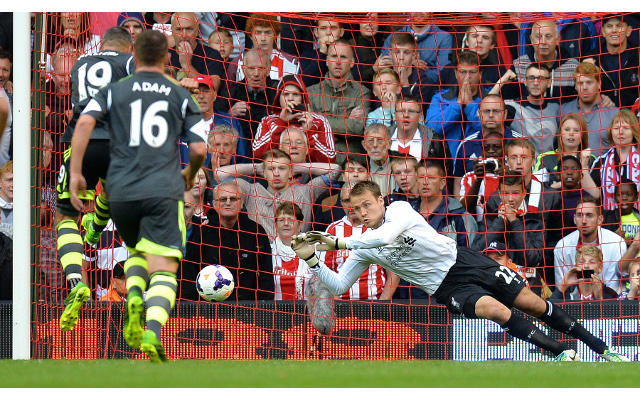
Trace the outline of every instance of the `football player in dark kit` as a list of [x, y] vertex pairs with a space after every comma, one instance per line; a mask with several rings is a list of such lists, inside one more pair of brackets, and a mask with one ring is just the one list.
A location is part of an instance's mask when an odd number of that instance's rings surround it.
[[[476, 251], [460, 246], [452, 239], [437, 232], [406, 201], [396, 201], [386, 207], [378, 185], [370, 181], [360, 181], [351, 190], [350, 195], [353, 211], [368, 229], [362, 235], [343, 238], [324, 232], [311, 231], [292, 236], [292, 247], [298, 256], [306, 261], [312, 271], [335, 296], [347, 291], [370, 264], [377, 264], [405, 280], [418, 286], [434, 297], [438, 303], [446, 305], [450, 311], [463, 314], [466, 318], [484, 318], [496, 322], [510, 335], [538, 346], [555, 354], [557, 361], [581, 361], [580, 357], [565, 343], [558, 342], [545, 334], [531, 322], [511, 311], [513, 307], [541, 320], [549, 327], [579, 339], [604, 359], [611, 362], [628, 362], [629, 358], [609, 348], [601, 339], [597, 338], [559, 307], [539, 297], [526, 287], [526, 281], [509, 268]], [[331, 270], [316, 256], [316, 251], [331, 251], [339, 249], [350, 249], [348, 257], [338, 273]]]
[[[106, 31], [103, 37], [100, 53], [81, 56], [74, 65], [70, 74], [71, 82], [71, 99], [73, 106], [73, 114], [60, 140], [67, 146], [59, 173], [57, 185], [57, 206], [56, 221], [58, 254], [71, 292], [65, 301], [66, 307], [60, 318], [60, 327], [62, 331], [70, 331], [77, 325], [80, 309], [90, 297], [90, 289], [82, 281], [81, 271], [82, 267], [83, 243], [77, 222], [81, 213], [70, 204], [69, 181], [68, 173], [72, 139], [78, 119], [88, 103], [100, 89], [133, 73], [135, 66], [131, 53], [133, 48], [133, 40], [128, 30], [118, 27], [112, 27]], [[97, 243], [104, 228], [110, 218], [105, 190], [95, 197], [95, 186], [101, 181], [103, 190], [109, 161], [109, 136], [108, 127], [103, 123], [98, 123], [93, 131], [83, 167], [89, 190], [82, 200], [95, 200], [95, 213], [86, 214], [83, 223], [87, 232], [84, 240], [92, 245]]]
[[[78, 210], [83, 206], [79, 194], [86, 192], [86, 181], [82, 174], [82, 162], [91, 132], [97, 121], [107, 121], [110, 127], [110, 148], [111, 158], [106, 185], [112, 218], [131, 255], [125, 264], [127, 299], [124, 336], [128, 344], [135, 349], [140, 348], [154, 362], [168, 361], [160, 339], [161, 328], [167, 321], [175, 302], [177, 285], [176, 274], [185, 247], [184, 191], [191, 189], [198, 171], [206, 157], [206, 129], [199, 107], [189, 92], [164, 74], [167, 45], [166, 37], [161, 32], [149, 30], [137, 36], [134, 48], [134, 59], [137, 67], [135, 75], [100, 90], [86, 107], [77, 124], [73, 140], [70, 167], [70, 184], [71, 202]], [[178, 141], [189, 144], [189, 165], [180, 171]], [[146, 307], [146, 331], [142, 323]], [[146, 290], [145, 300], [141, 296]]]

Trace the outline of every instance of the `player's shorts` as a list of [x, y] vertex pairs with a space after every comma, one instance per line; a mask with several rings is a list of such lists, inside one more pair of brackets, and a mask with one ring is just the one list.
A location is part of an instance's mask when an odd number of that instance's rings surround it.
[[445, 304], [450, 311], [463, 314], [469, 318], [476, 318], [475, 306], [480, 297], [489, 296], [494, 298], [510, 309], [522, 289], [526, 287], [526, 281], [515, 272], [506, 266], [502, 266], [484, 254], [465, 247], [458, 247], [458, 252], [456, 262], [449, 271], [439, 287], [434, 294], [435, 299], [441, 304]]
[[186, 242], [186, 228], [184, 214], [184, 202], [173, 199], [163, 198], [152, 198], [134, 201], [109, 201], [111, 217], [115, 224], [119, 234], [128, 250], [132, 252], [140, 252], [182, 260]]
[[[87, 184], [86, 196], [79, 194], [80, 199], [87, 201], [93, 200], [98, 182], [102, 181], [102, 188], [104, 191], [104, 179], [106, 178], [110, 160], [109, 140], [101, 139], [91, 139], [88, 144], [83, 161], [82, 172]], [[69, 175], [71, 148], [70, 146], [64, 151], [63, 162], [58, 175], [57, 186], [57, 210], [64, 215], [72, 217], [77, 217], [81, 214], [73, 206], [70, 201], [69, 182]]]

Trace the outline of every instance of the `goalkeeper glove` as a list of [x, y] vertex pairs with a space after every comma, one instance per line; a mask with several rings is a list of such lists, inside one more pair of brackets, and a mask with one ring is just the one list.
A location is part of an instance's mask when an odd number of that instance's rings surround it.
[[303, 259], [311, 269], [315, 269], [319, 267], [319, 260], [317, 256], [313, 245], [305, 241], [305, 237], [303, 233], [292, 237], [291, 247], [299, 258]]
[[322, 242], [315, 248], [319, 251], [329, 251], [341, 249], [346, 249], [346, 242], [344, 238], [340, 238], [325, 232], [314, 231], [310, 231], [305, 233], [305, 240], [309, 243], [313, 243]]

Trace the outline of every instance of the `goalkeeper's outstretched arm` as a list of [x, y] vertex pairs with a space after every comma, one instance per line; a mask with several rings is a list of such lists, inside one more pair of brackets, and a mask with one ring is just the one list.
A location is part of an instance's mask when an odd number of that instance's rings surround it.
[[375, 229], [370, 229], [366, 231], [361, 235], [344, 238], [345, 245], [347, 249], [368, 249], [386, 246], [392, 243], [405, 231], [411, 226], [413, 221], [409, 217], [403, 218], [397, 218], [397, 217], [390, 220], [386, 220], [382, 225]]
[[293, 237], [292, 247], [300, 259], [304, 260], [312, 271], [325, 285], [334, 295], [340, 295], [346, 292], [359, 278], [370, 263], [355, 259], [352, 252], [343, 265], [339, 273], [337, 273], [328, 268], [317, 256], [314, 246], [306, 241], [302, 235]]
[[320, 261], [315, 268], [311, 268], [312, 272], [317, 276], [334, 295], [341, 295], [350, 289], [370, 264], [361, 262], [347, 258], [340, 270], [340, 272], [335, 272], [330, 269]]

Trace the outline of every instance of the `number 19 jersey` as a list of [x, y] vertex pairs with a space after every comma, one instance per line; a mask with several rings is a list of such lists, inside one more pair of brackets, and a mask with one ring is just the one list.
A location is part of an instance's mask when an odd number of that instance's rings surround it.
[[[74, 65], [70, 73], [71, 85], [71, 100], [74, 112], [60, 140], [63, 143], [70, 143], [78, 118], [88, 103], [101, 88], [128, 76], [134, 72], [135, 66], [132, 55], [127, 53], [111, 50], [107, 50], [92, 54], [82, 55]], [[91, 139], [108, 139], [109, 135], [107, 127], [100, 123], [94, 130]]]
[[84, 109], [83, 113], [92, 116], [97, 121], [105, 121], [109, 124], [111, 161], [108, 171], [106, 188], [111, 201], [132, 201], [159, 197], [183, 200], [185, 187], [180, 171], [179, 158], [179, 139], [188, 144], [207, 140], [205, 135], [207, 131], [198, 105], [190, 93], [175, 82], [161, 74], [153, 72], [138, 72], [128, 78], [112, 84], [100, 90]]

